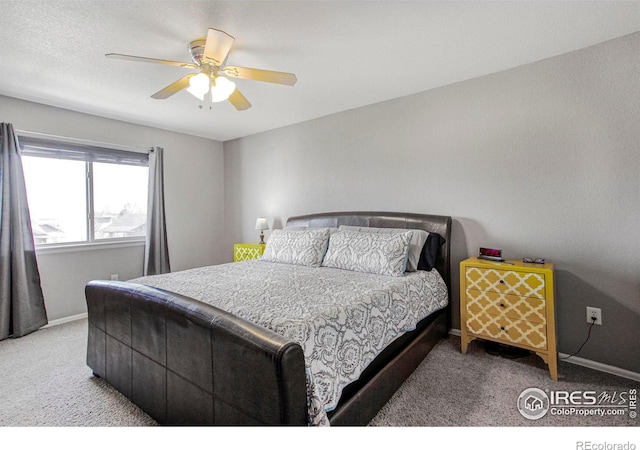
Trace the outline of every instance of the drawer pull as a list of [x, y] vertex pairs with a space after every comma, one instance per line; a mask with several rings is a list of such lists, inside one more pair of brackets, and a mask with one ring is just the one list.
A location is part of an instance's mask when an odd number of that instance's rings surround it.
[[504, 284], [505, 283], [504, 280], [500, 280], [499, 283]]
[[504, 308], [505, 307], [504, 303], [500, 303], [500, 307]]
[[504, 326], [501, 326], [501, 330], [504, 331], [506, 331]]

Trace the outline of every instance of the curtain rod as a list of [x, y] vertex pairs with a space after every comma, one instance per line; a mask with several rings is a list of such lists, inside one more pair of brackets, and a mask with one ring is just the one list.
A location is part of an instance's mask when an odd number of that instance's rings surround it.
[[139, 153], [144, 153], [148, 154], [154, 147], [150, 146], [148, 147], [134, 146], [110, 143], [89, 140], [56, 135], [25, 130], [20, 130], [16, 129], [15, 131], [19, 136], [22, 135], [26, 137], [39, 138], [43, 138], [65, 142], [74, 144], [78, 144], [111, 149], [129, 151]]

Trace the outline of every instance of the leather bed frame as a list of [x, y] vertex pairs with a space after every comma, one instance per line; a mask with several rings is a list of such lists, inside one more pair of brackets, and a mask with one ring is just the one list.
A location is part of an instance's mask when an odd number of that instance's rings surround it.
[[[160, 424], [178, 425], [307, 425], [306, 383], [304, 357], [300, 345], [264, 328], [197, 300], [155, 288], [117, 281], [92, 281], [85, 287], [89, 318], [87, 364], [96, 376], [102, 377]], [[366, 425], [414, 370], [438, 341], [447, 334], [450, 323], [450, 305], [421, 321], [416, 329], [396, 340], [375, 359], [358, 380], [345, 388], [337, 408], [328, 414], [331, 425]], [[291, 217], [286, 226], [337, 227], [341, 225], [398, 228], [417, 228], [441, 235], [446, 240], [439, 250], [436, 266], [450, 290], [450, 250], [451, 218], [447, 216], [377, 212], [341, 212]]]

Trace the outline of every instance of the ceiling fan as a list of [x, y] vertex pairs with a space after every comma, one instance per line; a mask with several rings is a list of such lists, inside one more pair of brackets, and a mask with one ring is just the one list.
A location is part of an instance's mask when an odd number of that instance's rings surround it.
[[202, 101], [207, 97], [213, 102], [220, 102], [228, 99], [237, 110], [246, 110], [252, 105], [237, 88], [233, 82], [224, 76], [293, 86], [297, 81], [296, 74], [258, 69], [225, 65], [228, 55], [234, 42], [235, 38], [223, 31], [209, 28], [206, 38], [197, 39], [189, 43], [189, 50], [193, 63], [143, 57], [114, 53], [109, 53], [104, 56], [110, 58], [169, 65], [190, 69], [198, 69], [198, 73], [191, 73], [170, 84], [151, 96], [155, 99], [165, 99], [184, 89]]

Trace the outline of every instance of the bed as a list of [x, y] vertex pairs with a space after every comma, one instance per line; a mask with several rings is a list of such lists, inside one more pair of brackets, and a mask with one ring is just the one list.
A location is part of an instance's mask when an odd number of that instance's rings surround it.
[[[450, 216], [377, 212], [339, 212], [290, 217], [282, 234], [272, 233], [268, 260], [233, 263], [122, 282], [93, 280], [85, 287], [89, 319], [87, 361], [95, 376], [103, 378], [162, 425], [366, 425], [448, 331], [450, 319]], [[411, 238], [404, 230], [425, 230], [429, 236], [418, 251], [419, 259], [414, 262], [418, 270], [397, 277], [343, 270], [338, 244], [341, 239], [369, 236], [371, 230], [395, 231], [380, 239], [388, 246]], [[284, 264], [277, 259], [289, 256], [275, 252], [279, 238], [298, 232], [305, 236], [327, 236], [321, 264]], [[329, 296], [364, 298], [369, 311], [359, 304], [346, 312], [337, 311], [329, 298], [326, 311], [334, 311], [340, 325], [327, 321], [327, 314], [310, 325], [299, 325], [292, 317], [304, 316], [324, 301], [320, 295], [330, 285], [342, 288]], [[344, 326], [350, 346], [337, 344], [333, 331], [346, 323], [361, 323], [352, 317], [378, 316], [383, 309], [392, 310], [383, 337]], [[282, 280], [287, 289], [300, 291], [313, 301], [295, 305], [290, 319], [261, 305], [265, 298], [289, 304], [288, 291], [275, 290], [270, 280]], [[438, 294], [428, 308], [399, 306], [398, 296], [413, 298], [416, 292], [430, 289]], [[312, 337], [315, 347], [300, 338], [303, 329]], [[330, 368], [342, 353], [352, 352]], [[310, 355], [322, 354], [314, 360]]]

